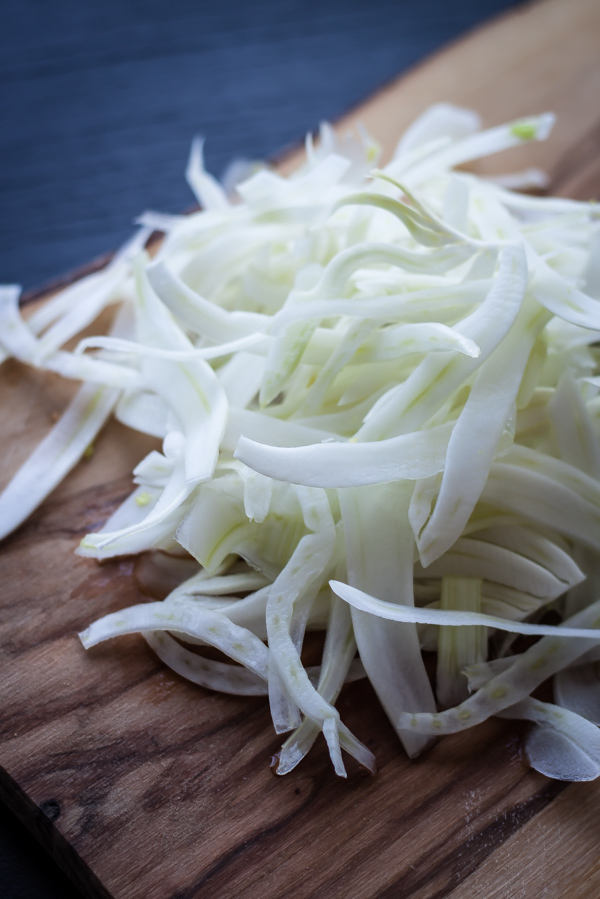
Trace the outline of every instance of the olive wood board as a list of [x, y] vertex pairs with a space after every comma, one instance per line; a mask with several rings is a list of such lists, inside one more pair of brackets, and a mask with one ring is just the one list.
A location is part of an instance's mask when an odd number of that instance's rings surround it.
[[[41, 841], [85, 896], [121, 899], [172, 899], [250, 897], [326, 897], [397, 899], [556, 897], [600, 896], [598, 783], [557, 783], [529, 769], [520, 752], [520, 725], [496, 720], [438, 742], [422, 759], [408, 761], [366, 681], [345, 688], [337, 704], [343, 720], [376, 753], [380, 773], [369, 777], [350, 761], [347, 781], [334, 776], [322, 739], [295, 771], [283, 778], [274, 776], [269, 764], [281, 741], [273, 732], [266, 699], [219, 696], [188, 683], [162, 666], [139, 637], [122, 638], [84, 652], [76, 633], [101, 615], [140, 601], [133, 574], [136, 561], [128, 558], [101, 564], [72, 555], [81, 536], [100, 526], [131, 489], [131, 469], [155, 443], [112, 422], [99, 437], [92, 458], [81, 463], [30, 520], [0, 546], [0, 644], [1, 648], [0, 797]], [[389, 154], [403, 128], [432, 102], [449, 101], [477, 109], [489, 125], [551, 108], [559, 115], [551, 140], [477, 164], [480, 172], [540, 165], [550, 173], [550, 192], [582, 199], [600, 196], [600, 4], [592, 0], [545, 0], [518, 8], [470, 34], [401, 77], [339, 123], [343, 129], [361, 120]], [[3, 446], [0, 479], [3, 485], [63, 409], [73, 388], [56, 378], [8, 361], [1, 369]], [[281, 166], [289, 170], [299, 159], [293, 153]]]

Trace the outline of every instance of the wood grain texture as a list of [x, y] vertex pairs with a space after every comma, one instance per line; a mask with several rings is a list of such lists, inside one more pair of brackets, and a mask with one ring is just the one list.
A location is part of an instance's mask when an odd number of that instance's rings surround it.
[[[347, 783], [334, 777], [322, 741], [296, 771], [284, 778], [272, 776], [268, 760], [278, 747], [265, 700], [219, 696], [192, 686], [163, 668], [139, 638], [123, 638], [85, 653], [75, 633], [100, 615], [137, 601], [132, 559], [98, 564], [72, 555], [80, 536], [100, 525], [131, 488], [131, 468], [153, 444], [113, 422], [98, 439], [93, 459], [80, 465], [31, 520], [0, 548], [0, 642], [1, 646], [0, 795], [44, 842], [86, 896], [140, 899], [343, 896], [349, 899], [440, 899], [599, 896], [597, 784], [565, 785], [528, 770], [519, 753], [519, 727], [493, 720], [469, 732], [446, 738], [415, 763], [405, 759], [368, 683], [346, 687], [338, 704], [343, 720], [376, 753], [381, 771], [374, 779], [351, 767]], [[560, 115], [556, 134], [548, 144], [530, 149], [526, 165], [543, 160], [557, 192], [585, 198], [600, 194], [600, 60], [597, 53], [600, 7], [591, 0], [547, 0], [509, 16], [454, 45], [379, 94], [357, 114], [390, 151], [402, 127], [429, 103], [442, 99], [475, 106], [489, 123], [550, 107]], [[3, 484], [45, 432], [68, 398], [70, 386], [9, 362], [2, 369], [4, 454], [0, 462]]]

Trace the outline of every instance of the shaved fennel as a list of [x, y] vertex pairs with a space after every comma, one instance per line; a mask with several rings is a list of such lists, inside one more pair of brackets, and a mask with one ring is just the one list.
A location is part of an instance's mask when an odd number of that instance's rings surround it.
[[[516, 194], [508, 188], [544, 184], [543, 174], [534, 169], [488, 180], [455, 168], [486, 154], [548, 137], [554, 118], [548, 113], [484, 131], [472, 111], [438, 104], [407, 129], [388, 165], [376, 170], [378, 151], [369, 137], [339, 141], [326, 125], [317, 146], [308, 138], [306, 164], [287, 179], [262, 167], [237, 186], [237, 203], [204, 168], [202, 142], [194, 142], [186, 175], [203, 211], [186, 216], [143, 215], [143, 227], [107, 268], [69, 287], [28, 318], [20, 316], [18, 286], [0, 287], [0, 362], [10, 358], [84, 383], [62, 417], [0, 494], [0, 537], [16, 529], [80, 460], [112, 412], [126, 425], [163, 442], [133, 470], [135, 489], [98, 532], [84, 537], [77, 553], [96, 560], [149, 551], [145, 579], [170, 583], [165, 600], [144, 601], [92, 623], [80, 636], [85, 648], [122, 634], [139, 634], [173, 671], [206, 689], [268, 698], [276, 733], [285, 735], [276, 772], [289, 773], [323, 733], [336, 774], [346, 776], [344, 752], [373, 773], [377, 764], [363, 734], [352, 734], [334, 705], [345, 682], [368, 677], [404, 749], [411, 758], [425, 750], [436, 736], [469, 728], [494, 715], [531, 721], [526, 748], [531, 765], [551, 777], [585, 781], [600, 775], [600, 350], [600, 215], [592, 204]], [[81, 339], [75, 350], [66, 348], [110, 305], [118, 308], [111, 332]], [[302, 648], [309, 630], [326, 632], [320, 665], [305, 667]], [[154, 226], [166, 235], [153, 260], [143, 248]], [[539, 701], [532, 692], [552, 677], [555, 703]], [[437, 651], [437, 673], [431, 683], [422, 651]], [[516, 651], [517, 633], [537, 639], [526, 651]], [[562, 619], [558, 627], [543, 620], [549, 608]], [[228, 661], [203, 655], [203, 646], [219, 650]]]

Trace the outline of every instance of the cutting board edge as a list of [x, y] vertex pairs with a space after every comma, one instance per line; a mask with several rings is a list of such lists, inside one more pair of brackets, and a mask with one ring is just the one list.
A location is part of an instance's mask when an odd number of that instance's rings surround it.
[[17, 818], [76, 888], [88, 899], [114, 899], [99, 879], [56, 827], [41, 807], [36, 804], [18, 784], [6, 769], [0, 765], [0, 801]]

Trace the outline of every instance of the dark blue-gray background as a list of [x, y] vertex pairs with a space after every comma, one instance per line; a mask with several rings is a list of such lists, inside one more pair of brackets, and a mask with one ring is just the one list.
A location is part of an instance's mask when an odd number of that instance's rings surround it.
[[[131, 232], [132, 219], [145, 209], [179, 212], [194, 203], [183, 176], [192, 136], [206, 135], [206, 163], [218, 176], [234, 157], [272, 158], [326, 119], [333, 120], [405, 69], [490, 16], [516, 4], [514, 0], [252, 0], [212, 3], [190, 0], [2, 0], [0, 14], [0, 282], [19, 282], [27, 289], [35, 288], [118, 246]], [[0, 812], [0, 888], [5, 899], [65, 899], [77, 895], [5, 811]]]

